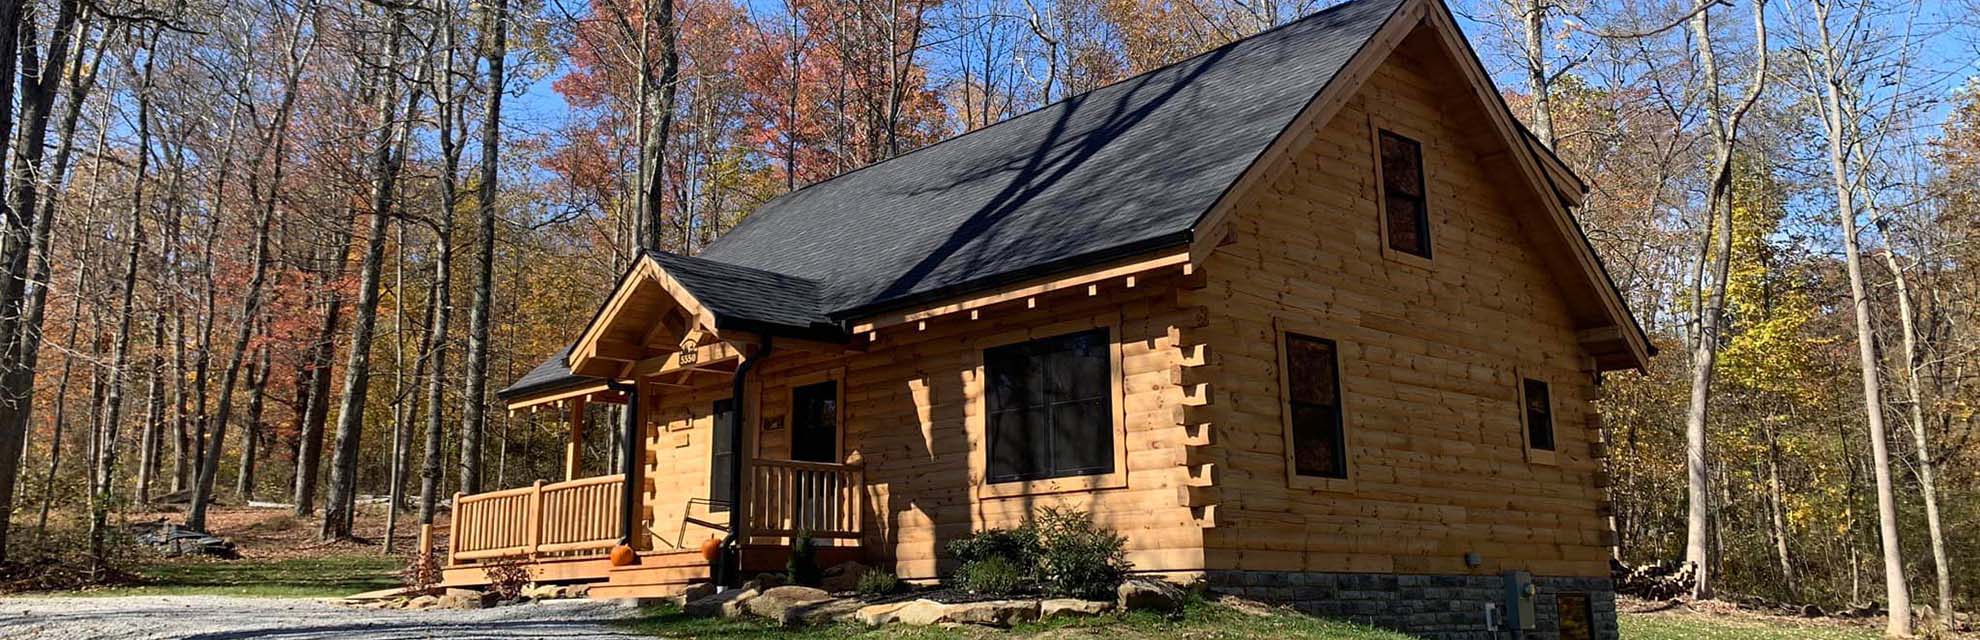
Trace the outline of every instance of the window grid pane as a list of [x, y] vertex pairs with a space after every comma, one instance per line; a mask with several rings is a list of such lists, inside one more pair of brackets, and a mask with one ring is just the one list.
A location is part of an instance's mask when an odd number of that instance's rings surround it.
[[1524, 379], [1523, 386], [1525, 405], [1525, 412], [1529, 446], [1537, 450], [1553, 451], [1556, 447], [1554, 426], [1552, 417], [1550, 389], [1546, 382], [1532, 379]]
[[1114, 433], [1110, 416], [1112, 399], [1110, 343], [1105, 328], [985, 350], [989, 482], [1002, 482], [1109, 473], [1114, 470]]
[[1386, 214], [1386, 238], [1390, 249], [1428, 258], [1430, 254], [1427, 201], [1420, 144], [1414, 140], [1385, 130], [1379, 133], [1383, 190], [1383, 202]]
[[1331, 340], [1287, 333], [1286, 344], [1288, 398], [1294, 471], [1297, 475], [1334, 478], [1347, 478], [1347, 467], [1342, 409], [1341, 405], [1337, 345]]

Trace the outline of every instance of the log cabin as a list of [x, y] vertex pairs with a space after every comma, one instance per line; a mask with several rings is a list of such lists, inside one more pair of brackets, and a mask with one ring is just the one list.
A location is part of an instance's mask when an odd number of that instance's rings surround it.
[[[946, 574], [945, 543], [974, 531], [1018, 525], [1045, 505], [1078, 508], [1125, 536], [1132, 570], [1438, 638], [1615, 638], [1603, 442], [1592, 406], [1603, 371], [1641, 368], [1654, 351], [1572, 216], [1587, 187], [1517, 122], [1440, 0], [1354, 0], [1238, 42], [772, 199], [696, 257], [649, 251], [636, 261], [569, 345], [499, 393], [512, 411], [556, 411], [570, 429], [563, 480], [455, 498], [446, 569], [448, 583], [476, 582], [485, 563], [520, 557], [542, 581], [593, 581], [592, 597], [651, 597], [782, 568], [794, 535], [818, 539], [823, 564], [855, 560], [925, 582]], [[610, 457], [583, 455], [605, 439], [621, 443]]]

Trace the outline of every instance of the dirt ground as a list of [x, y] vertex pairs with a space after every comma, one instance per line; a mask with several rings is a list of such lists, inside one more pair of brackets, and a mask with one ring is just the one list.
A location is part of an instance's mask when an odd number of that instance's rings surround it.
[[[262, 560], [279, 560], [375, 550], [383, 543], [386, 529], [386, 511], [383, 504], [362, 504], [352, 520], [355, 540], [321, 541], [317, 535], [322, 523], [320, 512], [306, 517], [296, 517], [288, 507], [271, 507], [219, 506], [208, 511], [208, 532], [232, 541], [245, 559]], [[410, 554], [417, 541], [419, 527], [416, 511], [400, 512], [393, 551], [402, 555]], [[181, 509], [166, 507], [159, 509], [130, 513], [130, 522], [155, 521], [162, 518], [174, 523], [183, 523], [185, 516]], [[437, 513], [434, 524], [434, 545], [445, 546], [448, 529], [448, 511]]]

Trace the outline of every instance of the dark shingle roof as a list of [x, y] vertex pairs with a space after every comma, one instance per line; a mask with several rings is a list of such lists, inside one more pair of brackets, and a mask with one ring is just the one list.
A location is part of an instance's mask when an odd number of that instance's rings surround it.
[[776, 273], [760, 269], [658, 251], [649, 251], [648, 255], [716, 316], [717, 328], [769, 329], [783, 333], [844, 337], [839, 325], [826, 316], [819, 303], [820, 283], [815, 280]]
[[572, 347], [568, 345], [558, 352], [526, 373], [510, 385], [496, 392], [497, 398], [506, 399], [518, 396], [577, 387], [598, 382], [599, 378], [575, 375], [569, 369], [566, 361]]
[[[1189, 243], [1200, 220], [1398, 8], [1402, 0], [1355, 0], [1167, 66], [774, 198], [694, 258], [652, 251], [649, 255], [718, 317], [718, 323], [819, 337], [843, 336], [842, 320], [865, 313]], [[578, 384], [566, 365], [568, 347], [501, 392], [502, 397]]]
[[1400, 0], [1356, 0], [1186, 60], [775, 198], [699, 255], [704, 258], [817, 281], [820, 308], [836, 319], [1189, 242], [1194, 225], [1395, 11]]

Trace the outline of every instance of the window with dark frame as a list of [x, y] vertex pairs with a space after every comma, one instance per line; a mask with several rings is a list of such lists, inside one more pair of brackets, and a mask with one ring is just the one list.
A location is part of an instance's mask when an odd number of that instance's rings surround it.
[[988, 481], [994, 483], [1104, 474], [1115, 471], [1110, 343], [1107, 329], [1096, 329], [984, 350], [988, 452]]
[[1523, 395], [1526, 427], [1528, 431], [1528, 446], [1535, 450], [1553, 451], [1556, 447], [1555, 434], [1549, 385], [1545, 382], [1528, 378], [1523, 380]]
[[1293, 461], [1296, 475], [1340, 479], [1348, 478], [1343, 422], [1337, 343], [1331, 340], [1289, 333], [1284, 336]]
[[711, 441], [711, 468], [709, 499], [711, 512], [726, 512], [735, 499], [734, 487], [732, 483], [731, 466], [734, 453], [732, 446], [735, 416], [733, 399], [722, 399], [714, 402], [711, 411], [713, 430]]
[[1595, 623], [1589, 594], [1580, 592], [1558, 594], [1556, 598], [1560, 640], [1593, 640]]
[[1384, 205], [1386, 224], [1385, 236], [1389, 249], [1425, 258], [1431, 258], [1431, 249], [1421, 145], [1416, 141], [1387, 130], [1380, 130], [1379, 137]]

